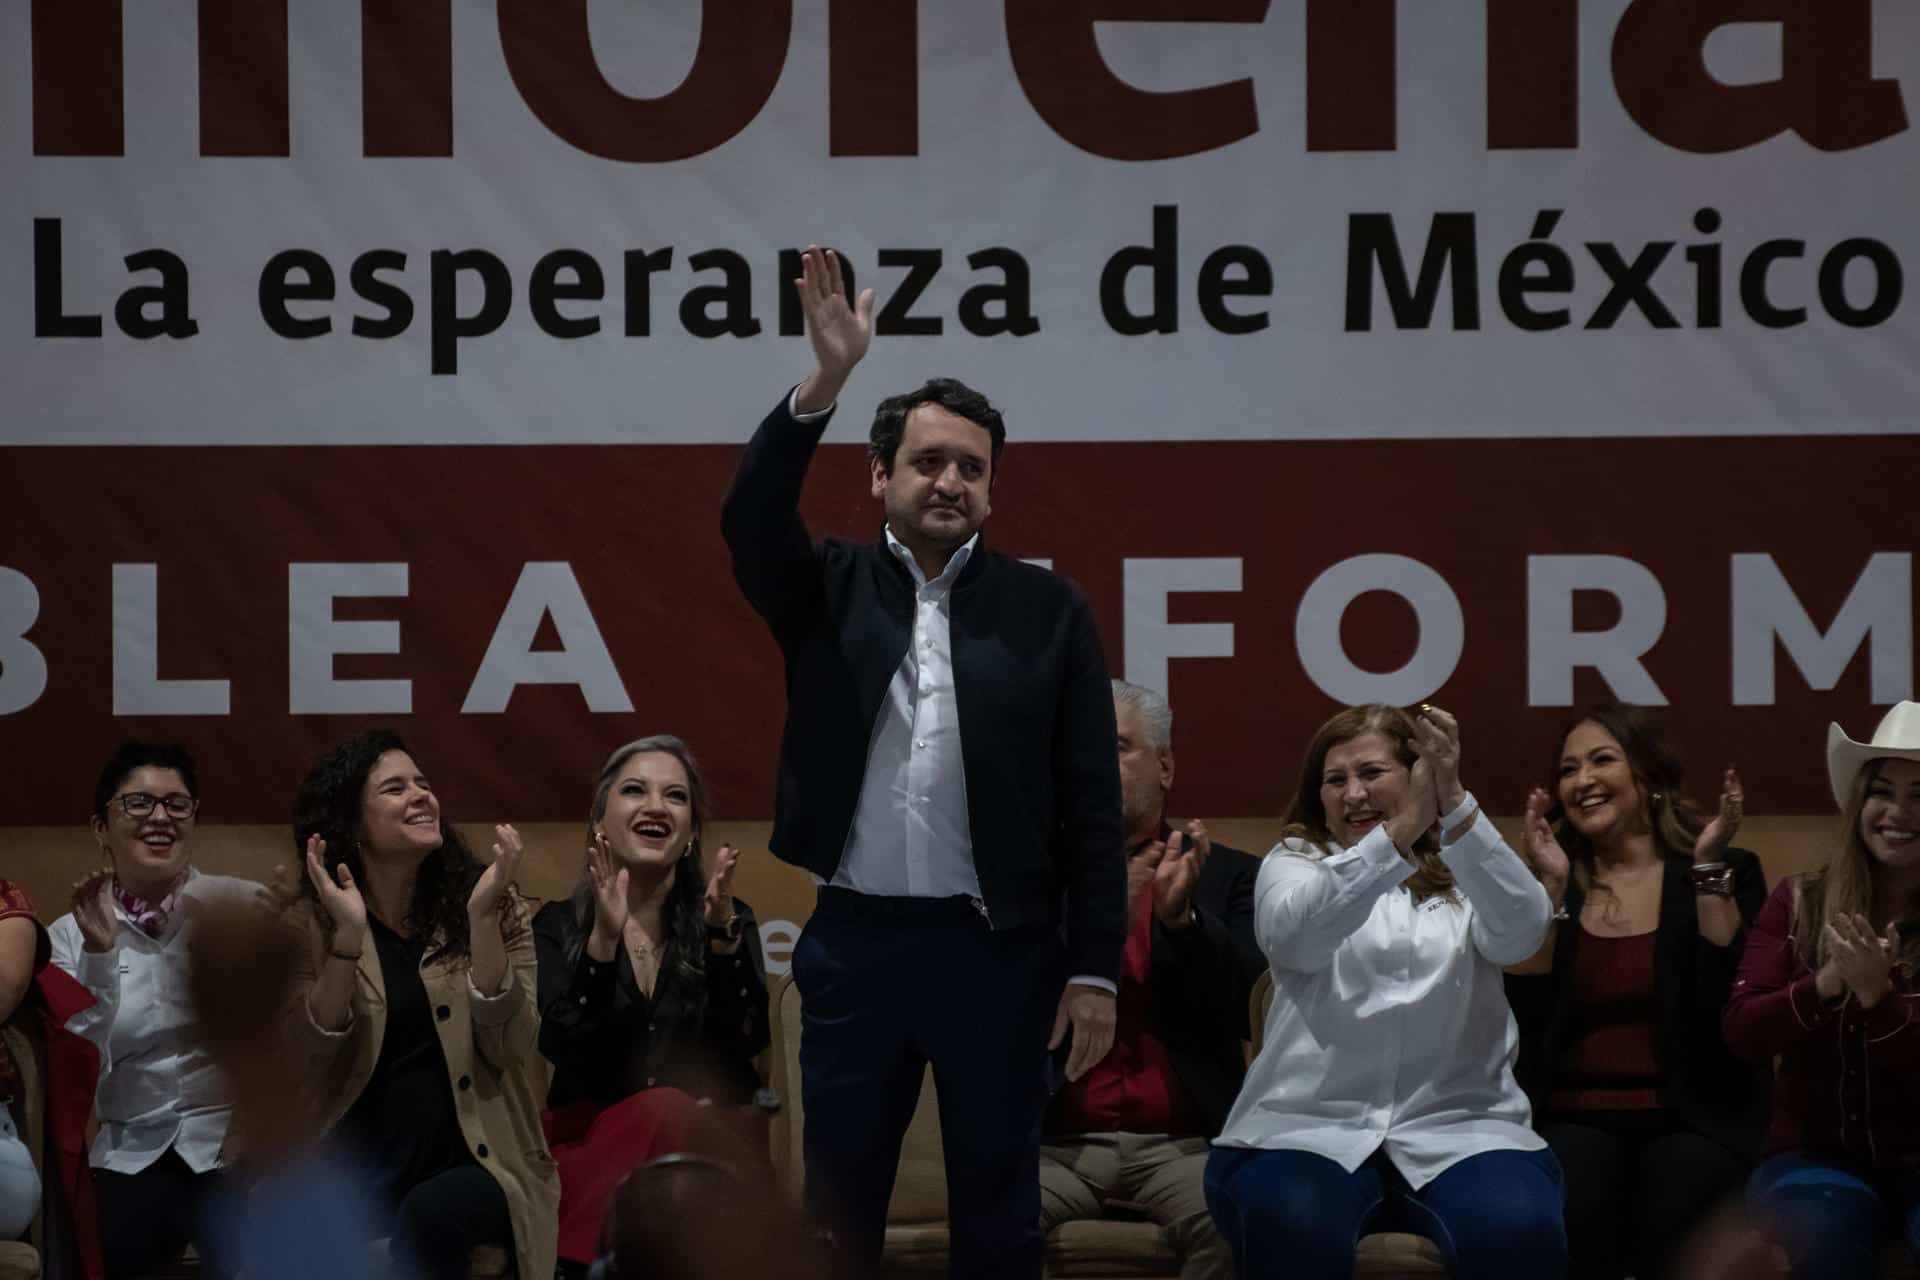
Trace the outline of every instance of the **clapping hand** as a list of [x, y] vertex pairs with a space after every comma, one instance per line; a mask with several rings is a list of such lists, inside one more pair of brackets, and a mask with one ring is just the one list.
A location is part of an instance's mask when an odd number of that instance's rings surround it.
[[524, 854], [523, 844], [515, 828], [505, 823], [495, 826], [496, 840], [492, 847], [493, 860], [476, 882], [469, 896], [467, 907], [470, 920], [492, 920], [508, 888], [514, 881]]
[[1429, 763], [1432, 772], [1438, 816], [1450, 813], [1464, 802], [1465, 792], [1460, 780], [1460, 735], [1458, 722], [1451, 714], [1431, 704], [1423, 704], [1413, 719], [1418, 753], [1421, 759]]
[[714, 867], [704, 894], [704, 913], [706, 925], [716, 928], [727, 928], [733, 920], [735, 911], [731, 886], [738, 863], [739, 851], [731, 844], [722, 844], [715, 857]]
[[1415, 843], [1437, 822], [1436, 789], [1432, 763], [1423, 755], [1416, 759], [1411, 769], [1408, 786], [1399, 806], [1386, 820], [1385, 824], [1390, 838], [1403, 854], [1410, 853]]
[[103, 866], [74, 884], [71, 899], [71, 910], [82, 935], [84, 950], [102, 954], [112, 949], [117, 935], [117, 927], [112, 898], [113, 871]]
[[628, 890], [630, 881], [628, 870], [619, 864], [603, 832], [596, 827], [586, 850], [588, 875], [592, 887], [594, 911], [592, 927], [587, 944], [589, 955], [597, 962], [604, 963], [613, 959], [630, 913]]
[[1821, 974], [1828, 995], [1837, 995], [1841, 986], [1850, 991], [1863, 1007], [1872, 1008], [1890, 991], [1892, 963], [1898, 949], [1898, 925], [1890, 924], [1884, 937], [1875, 933], [1867, 917], [1857, 914], [1850, 916], [1842, 914], [1834, 917], [1822, 930], [1829, 958]]
[[1175, 830], [1169, 837], [1153, 869], [1153, 907], [1156, 917], [1164, 927], [1176, 930], [1187, 927], [1191, 922], [1191, 899], [1205, 856], [1197, 847], [1187, 845], [1182, 832]]
[[1563, 904], [1570, 875], [1570, 860], [1560, 845], [1546, 816], [1552, 801], [1544, 789], [1536, 787], [1529, 793], [1523, 819], [1523, 846], [1534, 873], [1548, 893], [1557, 910]]
[[1726, 849], [1737, 832], [1743, 818], [1744, 794], [1734, 766], [1730, 764], [1725, 771], [1718, 810], [1715, 816], [1700, 833], [1693, 851], [1695, 864], [1721, 862]]
[[350, 948], [357, 949], [367, 931], [367, 907], [352, 872], [343, 860], [330, 875], [324, 863], [328, 845], [324, 838], [316, 833], [308, 838], [305, 858], [308, 877], [323, 907], [333, 922], [336, 945], [348, 939]]

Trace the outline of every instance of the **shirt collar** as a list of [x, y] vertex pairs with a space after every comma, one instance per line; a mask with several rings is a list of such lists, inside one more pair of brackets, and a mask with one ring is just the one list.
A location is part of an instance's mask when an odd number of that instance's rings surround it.
[[[933, 585], [950, 586], [963, 570], [978, 542], [979, 536], [977, 532], [953, 552], [941, 574], [931, 581]], [[926, 587], [929, 583], [916, 559], [908, 548], [896, 538], [889, 525], [883, 525], [883, 532], [886, 544], [891, 553], [907, 566], [917, 587]]]

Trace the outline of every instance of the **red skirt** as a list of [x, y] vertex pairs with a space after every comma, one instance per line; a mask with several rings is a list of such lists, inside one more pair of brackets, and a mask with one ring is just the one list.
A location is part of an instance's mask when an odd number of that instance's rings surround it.
[[579, 1103], [543, 1114], [543, 1123], [560, 1177], [558, 1257], [587, 1264], [596, 1258], [602, 1220], [613, 1189], [632, 1169], [660, 1156], [702, 1147], [697, 1135], [703, 1129], [700, 1105], [688, 1095], [671, 1087], [650, 1088], [604, 1108], [597, 1103]]

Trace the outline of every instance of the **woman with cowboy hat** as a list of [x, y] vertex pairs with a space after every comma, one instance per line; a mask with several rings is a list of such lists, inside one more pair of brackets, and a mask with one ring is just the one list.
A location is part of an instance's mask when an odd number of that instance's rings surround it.
[[1828, 773], [1843, 820], [1840, 844], [1823, 870], [1781, 882], [1753, 927], [1724, 1019], [1727, 1042], [1735, 1052], [1758, 1063], [1777, 1058], [1771, 1123], [1762, 1163], [1749, 1183], [1749, 1198], [1789, 1254], [1794, 1276], [1838, 1280], [1875, 1275], [1877, 1242], [1896, 1231], [1920, 1260], [1920, 904], [1920, 702], [1895, 705], [1866, 744], [1853, 741], [1835, 723], [1828, 732]]

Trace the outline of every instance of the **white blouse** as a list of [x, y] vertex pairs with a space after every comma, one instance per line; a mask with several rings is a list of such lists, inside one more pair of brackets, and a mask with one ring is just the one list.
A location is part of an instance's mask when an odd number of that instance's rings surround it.
[[[147, 1168], [172, 1147], [196, 1174], [221, 1166], [231, 1110], [224, 1082], [197, 1030], [189, 987], [190, 942], [206, 904], [224, 899], [261, 900], [267, 891], [255, 882], [190, 870], [162, 936], [153, 939], [134, 926], [116, 901], [117, 934], [114, 949], [101, 953], [89, 952], [73, 914], [62, 915], [50, 928], [53, 962], [87, 988], [96, 1002], [69, 1020], [67, 1029], [93, 1042], [101, 1051], [101, 1069], [94, 1108], [100, 1125], [90, 1153], [92, 1166], [130, 1175]], [[272, 1010], [262, 1010], [262, 1027], [269, 1025]]]
[[[1415, 873], [1380, 824], [1351, 848], [1283, 841], [1264, 861], [1256, 883], [1255, 935], [1272, 968], [1275, 989], [1261, 1047], [1216, 1143], [1227, 1147], [1304, 1150], [1325, 1156], [1352, 1173], [1382, 1145], [1394, 1166], [1416, 1190], [1463, 1158], [1491, 1150], [1538, 1150], [1546, 1145], [1530, 1127], [1530, 1105], [1512, 1075], [1519, 1037], [1504, 991], [1502, 968], [1532, 956], [1544, 941], [1552, 915], [1548, 895], [1484, 814], [1439, 855], [1456, 879], [1456, 895], [1415, 902], [1400, 886]], [[1471, 796], [1441, 823], [1449, 831], [1471, 813]]]

